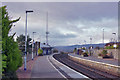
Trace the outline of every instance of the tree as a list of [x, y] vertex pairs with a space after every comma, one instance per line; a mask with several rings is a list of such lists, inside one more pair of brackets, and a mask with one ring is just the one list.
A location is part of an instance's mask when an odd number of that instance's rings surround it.
[[38, 55], [40, 56], [44, 55], [42, 54], [43, 52], [43, 50], [39, 48], [38, 51]]
[[86, 48], [84, 47], [81, 49], [86, 50]]
[[16, 33], [15, 32], [12, 36], [8, 36], [9, 32], [12, 27], [13, 23], [17, 22], [17, 20], [18, 22], [20, 18], [19, 18], [15, 20], [10, 20], [9, 15], [8, 17], [8, 13], [6, 9], [6, 6], [2, 6], [4, 7], [0, 7], [0, 11], [1, 11], [0, 15], [2, 15], [2, 26], [1, 25], [0, 27], [2, 27], [2, 63], [3, 67], [2, 65], [2, 69], [4, 76], [3, 74], [3, 78], [5, 77], [10, 78], [14, 78], [15, 71], [22, 65], [22, 62], [21, 51], [19, 50], [18, 43], [14, 41], [14, 38], [13, 38]]
[[101, 48], [98, 46], [94, 48], [97, 49], [99, 50]]
[[[22, 33], [21, 35], [16, 38], [18, 39], [16, 39], [19, 45], [19, 49], [23, 52], [25, 51], [25, 37]], [[29, 36], [28, 34], [27, 39], [27, 52], [31, 52], [30, 49], [31, 48], [33, 47], [30, 45], [30, 41], [32, 40]]]
[[77, 53], [77, 48], [74, 48], [74, 51], [72, 52]]

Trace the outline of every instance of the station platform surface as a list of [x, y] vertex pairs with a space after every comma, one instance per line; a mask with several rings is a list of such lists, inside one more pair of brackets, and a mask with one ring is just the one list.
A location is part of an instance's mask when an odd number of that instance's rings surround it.
[[59, 74], [60, 73], [56, 70], [55, 69], [49, 62], [47, 59], [47, 56], [40, 56], [35, 62], [33, 67], [32, 70], [31, 74], [31, 78], [63, 78], [63, 76]]
[[120, 62], [117, 60], [110, 58], [106, 59], [108, 58], [101, 59], [93, 56], [83, 57], [79, 55], [72, 53], [68, 54], [75, 57], [77, 57], [89, 60], [100, 62], [113, 65], [118, 66], [120, 66]]
[[36, 60], [32, 69], [31, 76], [31, 78], [83, 78], [90, 79], [88, 77], [82, 74], [77, 72], [70, 68], [59, 62], [55, 59], [54, 60], [53, 55], [54, 54], [50, 55], [41, 56]]

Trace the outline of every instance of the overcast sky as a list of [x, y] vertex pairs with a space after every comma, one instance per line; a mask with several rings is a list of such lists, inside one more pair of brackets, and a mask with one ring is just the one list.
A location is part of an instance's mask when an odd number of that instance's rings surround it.
[[45, 42], [46, 22], [46, 12], [48, 12], [48, 19], [49, 33], [50, 31], [49, 38], [49, 44], [52, 45], [58, 45], [56, 46], [63, 45], [83, 44], [85, 39], [87, 44], [91, 43], [90, 42], [90, 36], [92, 39], [92, 43], [102, 43], [103, 28], [105, 32], [105, 42], [109, 42], [111, 38], [112, 38], [116, 37], [112, 34], [114, 32], [118, 34], [118, 3], [116, 2], [3, 2], [2, 4], [7, 6], [8, 11], [11, 18], [12, 19], [16, 19], [19, 17], [21, 17], [20, 21], [16, 23], [15, 22], [15, 27], [13, 27], [11, 32], [9, 33], [11, 34], [15, 32], [17, 33], [15, 37], [21, 35], [19, 34], [24, 34], [25, 30], [25, 10], [33, 10], [34, 12], [28, 14], [28, 33], [32, 38], [32, 32], [37, 32], [35, 36], [35, 40], [40, 40], [37, 38], [40, 38], [41, 42]]

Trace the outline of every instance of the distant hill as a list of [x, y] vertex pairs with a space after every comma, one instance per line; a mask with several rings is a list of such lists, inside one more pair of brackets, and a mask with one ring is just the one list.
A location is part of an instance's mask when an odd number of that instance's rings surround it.
[[91, 44], [93, 45], [89, 44], [85, 44], [87, 45], [77, 45], [65, 46], [57, 46], [53, 47], [60, 51], [69, 52], [71, 52], [75, 49], [73, 48], [77, 48], [86, 47], [87, 49], [91, 46], [93, 46], [93, 48], [99, 47], [102, 48], [104, 47], [104, 44]]

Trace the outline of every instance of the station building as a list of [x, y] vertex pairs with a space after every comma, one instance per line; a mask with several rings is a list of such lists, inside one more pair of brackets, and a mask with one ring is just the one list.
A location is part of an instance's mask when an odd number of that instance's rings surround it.
[[53, 49], [54, 48], [49, 45], [44, 44], [46, 43], [35, 42], [35, 47], [34, 51], [36, 54], [37, 56], [38, 54], [38, 50], [40, 47], [43, 51], [43, 55], [47, 55], [52, 54]]

